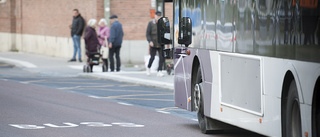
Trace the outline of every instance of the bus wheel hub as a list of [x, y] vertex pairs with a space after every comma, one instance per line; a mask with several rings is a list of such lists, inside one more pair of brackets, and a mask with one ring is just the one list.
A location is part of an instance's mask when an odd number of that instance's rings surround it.
[[201, 92], [201, 85], [200, 84], [196, 84], [195, 87], [193, 98], [194, 106], [194, 110], [198, 112], [200, 107]]

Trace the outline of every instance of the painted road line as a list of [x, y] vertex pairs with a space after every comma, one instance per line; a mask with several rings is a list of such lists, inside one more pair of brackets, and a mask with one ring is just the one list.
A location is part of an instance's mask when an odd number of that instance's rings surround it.
[[19, 83], [24, 84], [28, 84], [30, 83], [20, 81]]
[[156, 109], [158, 111], [186, 111], [188, 110], [181, 109], [177, 107], [168, 107], [164, 108]]
[[100, 99], [101, 97], [90, 95], [91, 96], [87, 96], [89, 97], [97, 99]]
[[132, 123], [119, 122], [115, 122], [110, 124], [108, 124], [101, 122], [81, 122], [80, 124], [76, 124], [68, 122], [63, 122], [61, 126], [61, 124], [57, 125], [49, 123], [43, 124], [43, 126], [36, 125], [22, 124], [9, 124], [9, 126], [15, 127], [21, 129], [43, 129], [47, 127], [52, 128], [75, 128], [80, 126], [95, 127], [113, 127], [111, 126], [115, 125], [120, 127], [137, 128], [145, 127], [145, 125], [138, 124]]
[[172, 101], [172, 102], [175, 100], [169, 99], [162, 99], [146, 98], [131, 98], [133, 97], [137, 97], [152, 96], [160, 96], [167, 95], [171, 96], [174, 94], [172, 93], [166, 93], [164, 94], [142, 94], [126, 95], [112, 96], [106, 97], [102, 97], [100, 98], [109, 99], [117, 99], [132, 100], [139, 100], [154, 101]]
[[100, 86], [81, 86], [69, 87], [65, 87], [59, 88], [57, 89], [64, 90], [68, 90], [69, 88], [69, 90], [73, 89], [86, 88], [103, 88], [108, 87], [112, 87], [115, 85], [104, 85]]
[[25, 84], [33, 83], [37, 83], [45, 81], [46, 80], [33, 80], [31, 81], [25, 81], [19, 82]]
[[168, 95], [172, 96], [174, 94], [172, 93], [165, 93], [163, 94], [140, 94], [126, 95], [113, 96], [103, 97], [106, 98], [110, 98], [112, 99], [117, 98], [115, 99], [119, 98], [130, 97], [135, 97], [150, 96], [159, 96]]
[[104, 88], [106, 89], [95, 89], [98, 90], [106, 91], [115, 92], [127, 92], [142, 93], [154, 93], [154, 91], [149, 91], [135, 90], [129, 90], [125, 89], [127, 90], [117, 89], [108, 89]]
[[157, 111], [157, 112], [165, 114], [170, 114], [170, 112], [164, 111]]
[[25, 61], [24, 61], [13, 59], [0, 57], [0, 60], [4, 61], [10, 64], [11, 63], [18, 64], [24, 67], [29, 68], [37, 68], [37, 66], [29, 62]]
[[132, 104], [121, 102], [116, 102], [119, 104], [129, 106], [134, 106]]
[[167, 101], [172, 102], [175, 100], [165, 99], [156, 99], [142, 98], [116, 98], [118, 99], [131, 100], [139, 100], [152, 101]]
[[197, 121], [198, 123], [198, 119], [192, 119], [190, 120]]
[[144, 125], [137, 124], [133, 123], [111, 123], [114, 125], [118, 125], [122, 127], [144, 127]]

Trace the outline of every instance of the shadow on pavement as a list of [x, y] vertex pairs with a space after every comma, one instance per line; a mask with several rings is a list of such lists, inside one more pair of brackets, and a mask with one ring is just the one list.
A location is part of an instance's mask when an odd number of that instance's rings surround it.
[[[244, 129], [236, 128], [234, 129], [223, 130], [217, 131], [212, 131], [211, 133], [207, 134], [202, 134], [205, 136], [223, 137], [265, 137], [265, 136], [249, 131]], [[187, 129], [192, 130], [196, 132], [201, 132], [198, 124], [183, 124], [182, 127], [189, 128]]]

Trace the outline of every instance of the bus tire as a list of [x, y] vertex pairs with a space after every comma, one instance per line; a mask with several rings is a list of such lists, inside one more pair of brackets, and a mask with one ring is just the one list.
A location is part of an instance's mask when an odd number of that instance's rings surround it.
[[205, 134], [209, 133], [209, 131], [207, 127], [208, 123], [208, 119], [204, 114], [204, 106], [202, 92], [202, 76], [200, 67], [199, 66], [196, 77], [194, 84], [195, 84], [193, 94], [193, 101], [194, 105], [196, 108], [198, 120], [199, 125], [201, 132]]
[[319, 77], [316, 84], [314, 91], [312, 106], [312, 136], [315, 137], [320, 136], [320, 108], [319, 110], [320, 106], [320, 101], [318, 101], [320, 94], [319, 95], [320, 91], [320, 77]]
[[288, 94], [288, 98], [287, 98], [285, 119], [286, 125], [285, 130], [284, 128], [287, 137], [298, 137], [302, 136], [301, 126], [301, 122], [300, 105], [299, 98], [296, 84], [295, 80], [292, 80], [289, 87]]

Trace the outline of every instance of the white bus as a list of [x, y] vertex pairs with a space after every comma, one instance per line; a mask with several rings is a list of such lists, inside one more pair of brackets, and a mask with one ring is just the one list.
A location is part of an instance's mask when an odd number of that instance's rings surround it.
[[[222, 123], [229, 124], [268, 136], [279, 136], [290, 137], [295, 136], [316, 137], [320, 136], [320, 32], [320, 6], [318, 0], [173, 0], [174, 13], [173, 26], [173, 37], [172, 42], [174, 46], [174, 69], [175, 105], [186, 110], [197, 112], [200, 129], [204, 133], [214, 130], [227, 128]], [[168, 18], [161, 18], [158, 27], [159, 39], [165, 40], [169, 31]]]

